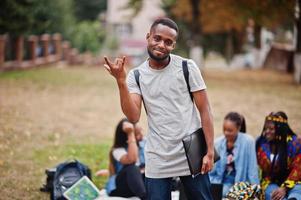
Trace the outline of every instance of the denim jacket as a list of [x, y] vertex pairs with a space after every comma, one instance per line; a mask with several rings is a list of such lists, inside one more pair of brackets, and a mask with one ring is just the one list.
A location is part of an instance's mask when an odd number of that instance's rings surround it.
[[[235, 182], [239, 182], [243, 181], [245, 182], [249, 182], [253, 184], [259, 184], [258, 169], [256, 154], [255, 147], [255, 142], [253, 138], [249, 135], [244, 133], [239, 133], [234, 144], [233, 154], [234, 152], [234, 161], [236, 172], [235, 178]], [[209, 174], [211, 183], [222, 183], [224, 174], [226, 168], [227, 160], [227, 154], [226, 137], [222, 136], [216, 139], [215, 146], [219, 154], [221, 159], [215, 163], [213, 170]]]

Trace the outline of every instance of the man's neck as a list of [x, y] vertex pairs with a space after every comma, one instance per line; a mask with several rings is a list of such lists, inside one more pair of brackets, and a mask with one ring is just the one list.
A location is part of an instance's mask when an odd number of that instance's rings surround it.
[[169, 63], [170, 61], [170, 56], [165, 59], [161, 61], [157, 61], [151, 58], [149, 58], [149, 66], [154, 69], [158, 69], [157, 70], [165, 68]]

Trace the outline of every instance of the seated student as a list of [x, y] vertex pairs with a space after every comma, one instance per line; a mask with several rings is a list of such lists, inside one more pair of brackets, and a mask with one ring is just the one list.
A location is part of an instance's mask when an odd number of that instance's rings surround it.
[[[135, 196], [141, 199], [146, 199], [146, 191], [143, 179], [144, 161], [144, 142], [142, 133], [142, 129], [137, 124], [135, 126], [126, 119], [122, 119], [117, 126], [115, 134], [114, 142], [110, 152], [109, 173], [110, 177], [106, 185], [106, 190], [109, 196], [127, 197], [131, 197]], [[104, 175], [104, 170], [100, 170], [96, 175]]]
[[256, 159], [255, 142], [253, 138], [249, 135], [245, 134], [246, 130], [245, 120], [241, 115], [235, 112], [230, 112], [225, 116], [223, 126], [223, 135], [216, 139], [215, 147], [220, 156], [220, 160], [216, 162], [214, 168], [209, 174], [210, 179], [211, 183], [223, 184], [223, 197], [225, 197], [229, 190], [235, 183], [240, 182], [248, 182], [252, 184], [259, 184], [257, 161]]
[[266, 117], [264, 127], [261, 136], [257, 139], [256, 143], [257, 157], [262, 176], [261, 181], [262, 188], [265, 194], [265, 199], [268, 200], [288, 199], [293, 200], [301, 200], [301, 139], [293, 132], [288, 124], [288, 118], [285, 113], [280, 111], [280, 112], [270, 114]]

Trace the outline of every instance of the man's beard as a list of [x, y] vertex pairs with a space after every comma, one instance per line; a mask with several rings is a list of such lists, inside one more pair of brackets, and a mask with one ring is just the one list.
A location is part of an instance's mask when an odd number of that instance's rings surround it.
[[160, 62], [168, 58], [170, 54], [166, 54], [165, 56], [161, 57], [155, 56], [148, 48], [147, 50], [150, 58], [158, 62]]

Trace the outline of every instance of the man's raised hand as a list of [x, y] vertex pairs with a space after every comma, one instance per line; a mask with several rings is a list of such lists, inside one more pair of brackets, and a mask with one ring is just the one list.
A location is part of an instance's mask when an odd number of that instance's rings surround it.
[[124, 58], [117, 58], [113, 61], [115, 62], [110, 61], [106, 56], [104, 58], [105, 62], [104, 66], [109, 73], [116, 78], [117, 81], [124, 80], [126, 79], [126, 71], [124, 66], [125, 64], [125, 56], [122, 57]]

